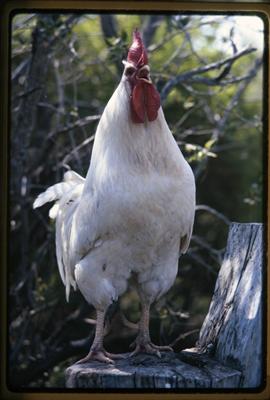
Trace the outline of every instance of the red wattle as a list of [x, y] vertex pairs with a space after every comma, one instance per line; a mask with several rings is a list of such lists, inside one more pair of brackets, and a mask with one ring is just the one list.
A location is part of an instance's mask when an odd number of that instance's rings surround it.
[[131, 105], [132, 116], [133, 122], [138, 123], [143, 123], [145, 120], [146, 115], [145, 112], [145, 102], [143, 86], [142, 81], [140, 81], [140, 82], [136, 84], [132, 92]]
[[157, 118], [158, 112], [160, 105], [160, 96], [157, 90], [153, 84], [146, 84], [145, 90], [146, 94], [145, 99], [146, 97], [146, 108], [147, 116], [149, 121], [153, 121]]
[[154, 121], [157, 117], [158, 113], [158, 110], [160, 106], [160, 97], [158, 92], [152, 83], [143, 81], [139, 81], [135, 86], [132, 92], [131, 103], [131, 116], [134, 123], [141, 123], [145, 122], [146, 118], [150, 121]]

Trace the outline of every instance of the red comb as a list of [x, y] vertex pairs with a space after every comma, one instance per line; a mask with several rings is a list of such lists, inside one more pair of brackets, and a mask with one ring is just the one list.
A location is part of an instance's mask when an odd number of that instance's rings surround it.
[[136, 28], [133, 34], [133, 42], [129, 50], [128, 54], [127, 61], [131, 63], [137, 67], [141, 67], [147, 64], [148, 64], [148, 59], [145, 47], [144, 46], [141, 36], [138, 30]]

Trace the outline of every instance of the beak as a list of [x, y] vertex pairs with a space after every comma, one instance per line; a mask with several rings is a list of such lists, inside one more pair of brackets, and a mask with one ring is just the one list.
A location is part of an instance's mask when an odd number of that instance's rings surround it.
[[144, 81], [148, 83], [152, 83], [152, 81], [149, 74], [150, 73], [150, 69], [148, 65], [144, 65], [144, 66], [140, 68], [137, 74], [137, 78], [140, 80]]

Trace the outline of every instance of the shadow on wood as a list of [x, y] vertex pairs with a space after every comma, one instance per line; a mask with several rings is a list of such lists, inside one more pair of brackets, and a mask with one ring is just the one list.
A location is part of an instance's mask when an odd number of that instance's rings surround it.
[[185, 350], [177, 354], [173, 353], [163, 353], [161, 360], [154, 356], [142, 354], [130, 359], [117, 360], [113, 366], [95, 362], [70, 366], [66, 371], [66, 387], [71, 388], [97, 388], [102, 389], [135, 388], [148, 389], [163, 388], [167, 389], [174, 388], [254, 388], [260, 386], [262, 382], [262, 277], [263, 254], [262, 224], [243, 224], [233, 223], [230, 228], [225, 256], [219, 273], [210, 307], [200, 332], [199, 339], [194, 348]]

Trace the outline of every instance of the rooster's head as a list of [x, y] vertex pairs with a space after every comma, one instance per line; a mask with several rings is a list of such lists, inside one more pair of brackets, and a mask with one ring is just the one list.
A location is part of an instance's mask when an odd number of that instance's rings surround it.
[[150, 69], [148, 65], [148, 60], [147, 53], [140, 35], [139, 31], [136, 29], [133, 34], [133, 42], [128, 52], [127, 61], [124, 61], [125, 67], [124, 74], [124, 78], [129, 84], [131, 89], [130, 102], [131, 118], [134, 123], [144, 123], [147, 119], [150, 121], [154, 121], [157, 117], [160, 104], [160, 97], [158, 92], [151, 80], [150, 75]]

